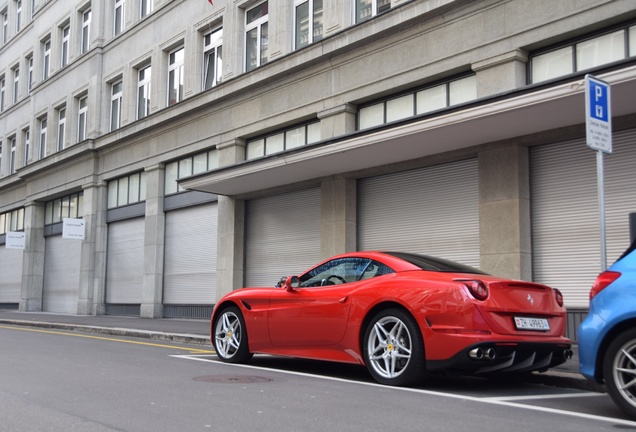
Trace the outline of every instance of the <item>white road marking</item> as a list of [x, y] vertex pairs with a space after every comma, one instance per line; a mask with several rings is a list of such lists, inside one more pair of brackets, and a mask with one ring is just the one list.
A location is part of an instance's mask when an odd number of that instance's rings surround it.
[[[292, 375], [339, 382], [356, 384], [360, 385], [383, 388], [388, 388], [399, 391], [429, 395], [470, 401], [511, 407], [556, 414], [587, 419], [610, 423], [636, 427], [636, 421], [632, 421], [582, 413], [545, 407], [529, 405], [513, 402], [513, 400], [520, 400], [533, 398], [532, 396], [524, 397], [520, 397], [484, 398], [467, 395], [463, 395], [420, 389], [388, 386], [377, 383], [366, 382], [301, 372], [291, 371], [245, 364], [232, 364], [209, 358], [211, 355], [170, 355], [172, 357], [218, 364], [233, 367], [272, 372], [288, 375]], [[599, 393], [584, 393], [581, 395], [590, 396], [599, 396]], [[541, 397], [533, 397], [536, 399], [545, 398], [549, 398], [554, 395], [545, 395]], [[563, 395], [563, 397], [571, 397], [574, 395]]]

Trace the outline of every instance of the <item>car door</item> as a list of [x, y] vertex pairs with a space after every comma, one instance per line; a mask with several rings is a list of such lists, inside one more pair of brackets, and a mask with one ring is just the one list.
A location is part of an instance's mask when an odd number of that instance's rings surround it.
[[364, 282], [358, 282], [371, 260], [364, 258], [348, 257], [331, 260], [309, 271], [300, 277], [300, 287], [290, 291], [283, 289], [274, 292], [270, 298], [270, 308], [268, 314], [268, 324], [272, 345], [281, 347], [326, 346], [338, 343], [343, 337], [347, 323], [350, 302], [348, 297], [350, 292]]

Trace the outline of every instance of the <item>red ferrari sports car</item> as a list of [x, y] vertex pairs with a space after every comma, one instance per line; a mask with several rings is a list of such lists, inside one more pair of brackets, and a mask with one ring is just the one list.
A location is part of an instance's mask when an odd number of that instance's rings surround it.
[[300, 275], [282, 279], [278, 287], [243, 288], [225, 295], [215, 306], [211, 319], [211, 340], [220, 360], [232, 363], [246, 362], [256, 353], [333, 361], [365, 365], [374, 379], [387, 385], [413, 385], [434, 371], [465, 374], [544, 371], [571, 358], [570, 340], [565, 337], [566, 315], [561, 292], [544, 285], [494, 277], [473, 268], [447, 260], [417, 254], [394, 252], [355, 252], [332, 257]]

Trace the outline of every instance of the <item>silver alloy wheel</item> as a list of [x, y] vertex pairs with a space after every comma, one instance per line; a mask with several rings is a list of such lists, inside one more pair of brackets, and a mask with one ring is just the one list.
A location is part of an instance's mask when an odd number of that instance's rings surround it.
[[636, 339], [631, 339], [621, 346], [614, 358], [612, 366], [612, 371], [613, 379], [616, 385], [617, 390], [624, 400], [636, 409]]
[[225, 310], [216, 322], [215, 331], [216, 350], [218, 355], [226, 359], [230, 359], [238, 352], [241, 343], [242, 331], [240, 319], [232, 310]]
[[411, 359], [412, 347], [412, 342], [411, 335], [405, 323], [395, 316], [386, 316], [375, 322], [367, 340], [367, 346], [369, 361], [371, 366], [376, 373], [384, 378], [391, 379], [400, 376], [406, 369]]

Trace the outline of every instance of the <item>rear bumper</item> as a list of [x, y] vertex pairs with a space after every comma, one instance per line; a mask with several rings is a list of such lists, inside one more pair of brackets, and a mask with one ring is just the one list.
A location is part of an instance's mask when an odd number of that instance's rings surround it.
[[497, 373], [514, 373], [538, 371], [543, 371], [561, 364], [568, 360], [572, 355], [570, 343], [545, 343], [523, 342], [512, 343], [508, 342], [480, 342], [472, 345], [464, 349], [449, 359], [427, 361], [427, 367], [428, 371], [444, 370], [462, 373], [480, 374]]

